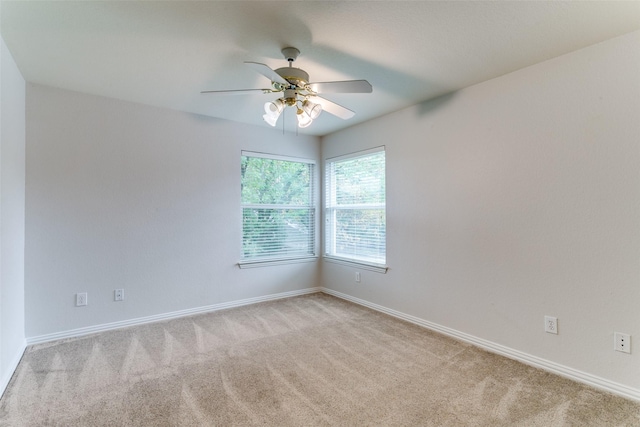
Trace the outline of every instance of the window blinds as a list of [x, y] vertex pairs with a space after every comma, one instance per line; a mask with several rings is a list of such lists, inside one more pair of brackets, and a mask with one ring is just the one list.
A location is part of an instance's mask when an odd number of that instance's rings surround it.
[[329, 256], [376, 264], [385, 264], [386, 260], [385, 152], [383, 147], [334, 159], [327, 159], [325, 173], [325, 254]]

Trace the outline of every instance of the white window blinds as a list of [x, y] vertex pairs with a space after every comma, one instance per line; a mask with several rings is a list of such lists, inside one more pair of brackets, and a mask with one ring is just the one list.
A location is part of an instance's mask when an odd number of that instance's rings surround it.
[[333, 257], [384, 266], [386, 262], [386, 226], [385, 155], [384, 146], [380, 148], [327, 160], [325, 166], [325, 256]]
[[285, 259], [315, 255], [315, 224], [314, 165], [312, 161], [272, 156], [255, 153], [243, 152], [241, 164], [241, 193], [243, 230], [242, 253], [242, 260], [266, 260]]

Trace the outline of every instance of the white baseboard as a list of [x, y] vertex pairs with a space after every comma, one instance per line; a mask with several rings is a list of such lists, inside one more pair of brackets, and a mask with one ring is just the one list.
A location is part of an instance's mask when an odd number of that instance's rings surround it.
[[640, 390], [630, 387], [544, 359], [480, 338], [431, 322], [376, 304], [330, 289], [322, 288], [322, 292], [372, 309], [426, 328], [463, 341], [497, 354], [504, 356], [578, 382], [636, 401], [640, 401]]
[[12, 377], [15, 372], [22, 357], [26, 349], [27, 344], [24, 340], [21, 346], [16, 353], [13, 359], [0, 379], [0, 399], [5, 391]]
[[172, 312], [104, 324], [97, 325], [27, 338], [27, 345], [38, 344], [63, 339], [72, 338], [95, 333], [144, 324], [172, 319], [209, 312], [263, 302], [314, 293], [321, 292], [323, 288], [317, 287], [299, 290], [286, 292], [239, 300]]

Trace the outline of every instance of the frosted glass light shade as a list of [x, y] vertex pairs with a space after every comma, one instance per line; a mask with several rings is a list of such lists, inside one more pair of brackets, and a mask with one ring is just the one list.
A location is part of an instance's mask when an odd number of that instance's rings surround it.
[[263, 117], [264, 121], [273, 127], [275, 127], [278, 118], [284, 109], [285, 105], [284, 101], [281, 99], [277, 99], [274, 101], [265, 103], [264, 108], [266, 113]]
[[297, 112], [298, 127], [301, 128], [305, 128], [309, 126], [312, 122], [313, 121], [311, 117], [304, 111], [302, 109], [298, 109]]
[[275, 127], [279, 115], [275, 115], [265, 114], [263, 116], [263, 120], [270, 125], [270, 126]]
[[313, 120], [317, 118], [320, 114], [322, 112], [322, 108], [320, 104], [317, 104], [312, 102], [308, 100], [305, 100], [302, 104], [302, 110], [309, 115], [309, 117]]
[[274, 101], [265, 103], [264, 107], [265, 111], [268, 115], [275, 116], [276, 118], [280, 115], [283, 110], [285, 105], [282, 99], [277, 99]]

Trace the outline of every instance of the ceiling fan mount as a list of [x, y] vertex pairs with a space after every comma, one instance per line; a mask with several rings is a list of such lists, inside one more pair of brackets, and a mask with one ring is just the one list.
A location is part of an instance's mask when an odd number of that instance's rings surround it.
[[305, 70], [291, 66], [301, 52], [296, 47], [286, 47], [281, 50], [284, 57], [290, 65], [274, 70], [264, 64], [253, 62], [244, 63], [271, 80], [271, 88], [265, 89], [254, 89], [201, 91], [201, 93], [226, 94], [244, 94], [260, 92], [264, 94], [277, 93], [282, 93], [282, 96], [274, 101], [267, 102], [264, 107], [266, 114], [262, 117], [269, 125], [274, 126], [285, 107], [296, 107], [296, 116], [298, 120], [298, 126], [302, 128], [308, 126], [324, 111], [343, 119], [348, 119], [354, 116], [355, 112], [317, 95], [321, 93], [372, 93], [372, 85], [365, 80], [358, 80], [312, 83], [309, 82], [309, 75]]
[[290, 62], [290, 63], [296, 60], [300, 53], [300, 52], [297, 48], [293, 47], [286, 47], [281, 50], [281, 52], [286, 60]]

